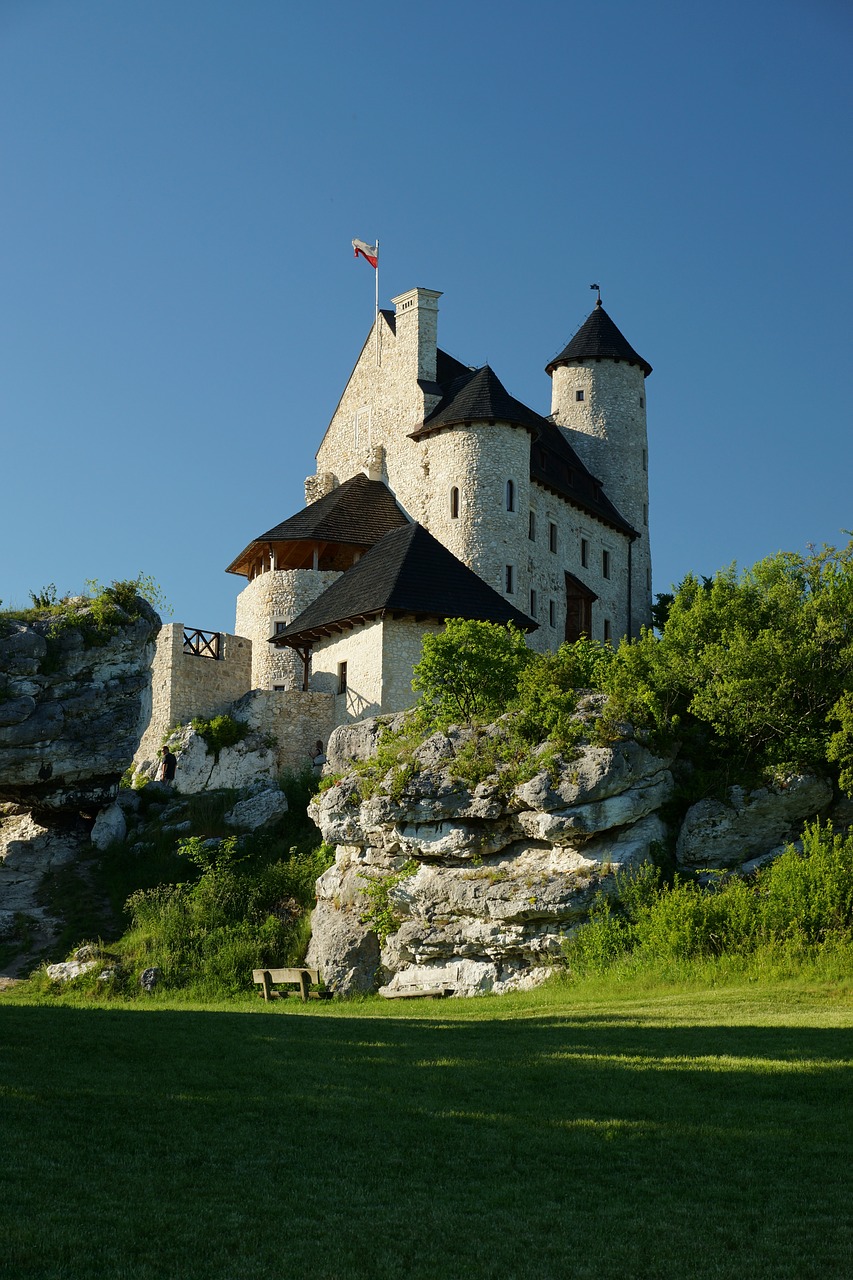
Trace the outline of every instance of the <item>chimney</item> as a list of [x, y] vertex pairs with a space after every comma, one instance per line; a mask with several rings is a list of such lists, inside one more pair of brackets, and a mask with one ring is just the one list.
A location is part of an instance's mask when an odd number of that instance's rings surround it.
[[416, 368], [416, 378], [433, 383], [436, 379], [437, 321], [438, 310], [437, 302], [442, 293], [423, 288], [416, 288], [392, 299], [396, 309], [396, 337], [399, 350], [411, 352], [411, 359]]

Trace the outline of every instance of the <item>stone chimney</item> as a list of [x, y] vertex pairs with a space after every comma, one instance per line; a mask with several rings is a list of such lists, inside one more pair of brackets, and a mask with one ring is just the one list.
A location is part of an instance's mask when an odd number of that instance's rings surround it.
[[436, 379], [437, 323], [438, 308], [437, 302], [442, 293], [423, 288], [416, 288], [392, 299], [396, 309], [396, 337], [399, 351], [407, 353], [416, 370], [415, 377], [433, 383]]

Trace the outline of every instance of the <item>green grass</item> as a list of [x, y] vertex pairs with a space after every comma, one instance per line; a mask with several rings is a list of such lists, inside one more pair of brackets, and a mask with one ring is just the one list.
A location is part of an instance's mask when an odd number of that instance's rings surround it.
[[371, 1000], [322, 1006], [240, 1000], [205, 1009], [154, 997], [149, 1004], [84, 1005], [81, 997], [39, 1002], [22, 988], [0, 999], [0, 1275], [22, 1280], [315, 1277], [319, 1280], [500, 1280], [575, 1277], [721, 1277], [814, 1280], [851, 1275], [851, 984], [801, 979], [782, 982], [687, 990], [637, 979], [621, 991], [602, 979], [498, 999], [411, 1003]]

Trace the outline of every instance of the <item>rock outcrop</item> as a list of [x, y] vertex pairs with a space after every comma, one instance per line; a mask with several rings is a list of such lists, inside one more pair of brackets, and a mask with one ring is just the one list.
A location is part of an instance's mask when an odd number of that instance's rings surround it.
[[150, 667], [161, 620], [147, 602], [137, 596], [127, 612], [113, 603], [108, 626], [96, 623], [88, 600], [70, 601], [65, 613], [30, 622], [0, 619], [0, 934], [12, 935], [22, 918], [35, 933], [30, 944], [35, 948], [50, 940], [53, 924], [38, 900], [37, 889], [45, 874], [79, 858], [90, 845], [92, 822], [106, 805], [106, 814], [95, 822], [94, 837], [100, 848], [121, 837], [122, 814], [112, 806], [122, 775], [131, 760], [150, 711]]
[[780, 853], [786, 844], [801, 828], [804, 820], [812, 818], [828, 808], [833, 796], [831, 784], [827, 780], [805, 774], [789, 774], [773, 785], [750, 790], [735, 785], [729, 790], [727, 802], [709, 798], [700, 801], [688, 810], [679, 832], [676, 848], [676, 860], [685, 868], [722, 868], [741, 867], [750, 860], [764, 861], [768, 852], [775, 849]]
[[145, 600], [136, 598], [133, 617], [117, 609], [118, 624], [93, 636], [87, 633], [88, 610], [85, 603], [71, 610], [59, 630], [56, 617], [30, 623], [4, 620], [0, 632], [0, 801], [13, 802], [39, 814], [87, 811], [93, 815], [113, 798], [120, 778], [132, 758], [150, 710], [150, 667], [161, 620]]
[[[560, 954], [563, 940], [584, 917], [595, 894], [612, 888], [616, 870], [640, 864], [667, 832], [656, 811], [672, 791], [669, 763], [632, 738], [608, 747], [586, 747], [575, 760], [559, 760], [507, 793], [499, 774], [470, 786], [454, 775], [453, 760], [466, 734], [455, 729], [428, 739], [415, 754], [415, 765], [401, 785], [389, 775], [377, 795], [362, 799], [362, 779], [350, 775], [320, 794], [308, 809], [326, 841], [336, 846], [336, 862], [318, 881], [309, 963], [322, 969], [326, 982], [341, 995], [371, 990], [380, 982], [388, 992], [440, 989], [458, 995], [517, 989], [542, 981]], [[329, 758], [353, 753], [351, 740], [342, 748], [331, 735]], [[377, 891], [385, 904], [381, 919], [376, 918]]]

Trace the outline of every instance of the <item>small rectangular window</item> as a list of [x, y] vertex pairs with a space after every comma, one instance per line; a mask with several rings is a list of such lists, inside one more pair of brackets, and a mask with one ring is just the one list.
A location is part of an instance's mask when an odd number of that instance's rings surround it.
[[344, 694], [347, 690], [347, 662], [340, 662], [337, 669], [338, 673], [338, 694]]
[[642, 466], [644, 471], [647, 471], [647, 463], [648, 459], [647, 454], [647, 450], [644, 448], [642, 451]]
[[643, 521], [644, 525], [648, 525], [648, 505], [644, 503], [643, 508]]
[[529, 530], [528, 534], [529, 540], [534, 541], [536, 540], [536, 518], [535, 513], [532, 509], [529, 513]]
[[537, 596], [537, 591], [534, 589], [530, 589], [530, 615], [533, 619], [537, 619], [537, 609], [538, 605]]
[[505, 566], [505, 590], [506, 594], [512, 594], [514, 591], [514, 567], [509, 564]]
[[274, 634], [278, 635], [285, 631], [288, 625], [287, 619], [276, 619], [274, 623]]
[[549, 602], [549, 625], [552, 629], [556, 627], [556, 606], [555, 602], [552, 598]]
[[549, 549], [552, 553], [556, 553], [557, 549], [557, 525], [553, 522], [549, 522]]
[[585, 398], [585, 393], [583, 389], [575, 389], [575, 402], [583, 402]]
[[588, 567], [589, 547], [588, 539], [581, 538], [581, 552], [580, 556], [581, 562], [581, 566], [585, 568]]
[[611, 559], [609, 550], [605, 549], [602, 552], [602, 575], [605, 579], [609, 579], [611, 575]]
[[282, 683], [273, 683], [272, 688], [273, 691], [286, 691], [286, 685]]
[[604, 619], [603, 630], [604, 642], [609, 644], [612, 640], [611, 624], [609, 619]]
[[450, 514], [452, 519], [459, 519], [460, 501], [459, 488], [454, 486], [451, 490], [450, 497]]

